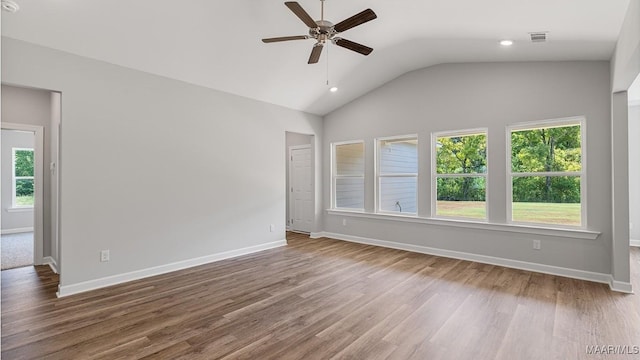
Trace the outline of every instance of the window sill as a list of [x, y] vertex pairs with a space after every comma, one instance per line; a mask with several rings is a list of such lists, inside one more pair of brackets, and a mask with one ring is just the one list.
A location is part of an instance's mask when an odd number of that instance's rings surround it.
[[581, 229], [572, 229], [525, 225], [517, 224], [502, 224], [453, 219], [428, 218], [411, 215], [368, 213], [358, 211], [327, 209], [328, 215], [336, 215], [381, 220], [396, 221], [434, 225], [494, 231], [508, 232], [572, 238], [595, 240], [601, 233], [596, 231]]
[[10, 208], [5, 209], [10, 213], [15, 212], [29, 212], [34, 210], [34, 207], [14, 207]]

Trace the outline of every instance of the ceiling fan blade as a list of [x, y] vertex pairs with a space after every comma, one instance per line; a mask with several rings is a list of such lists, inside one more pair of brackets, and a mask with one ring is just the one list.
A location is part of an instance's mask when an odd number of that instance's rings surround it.
[[333, 28], [338, 32], [343, 32], [347, 30], [377, 18], [377, 16], [374, 11], [370, 9], [367, 9], [355, 15], [336, 24]]
[[373, 50], [372, 48], [366, 46], [346, 39], [340, 38], [336, 38], [332, 41], [337, 45], [345, 48], [359, 53], [366, 56], [370, 54]]
[[321, 43], [317, 43], [313, 48], [308, 61], [308, 64], [314, 64], [318, 62], [322, 52], [323, 46]]
[[302, 35], [300, 36], [287, 36], [283, 37], [265, 38], [261, 40], [265, 43], [268, 43], [285, 41], [296, 40], [302, 40], [307, 39], [310, 37], [306, 35]]
[[301, 20], [310, 28], [317, 28], [318, 26], [311, 16], [304, 10], [298, 2], [294, 2], [290, 1], [289, 2], [285, 2], [285, 5]]

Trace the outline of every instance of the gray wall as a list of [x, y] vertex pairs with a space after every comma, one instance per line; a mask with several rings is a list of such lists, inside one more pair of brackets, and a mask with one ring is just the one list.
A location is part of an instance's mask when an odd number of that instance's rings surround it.
[[8, 130], [3, 129], [1, 133], [1, 205], [2, 213], [1, 220], [2, 232], [14, 232], [11, 230], [16, 230], [29, 228], [33, 228], [34, 224], [34, 213], [33, 208], [16, 211], [9, 211], [12, 207], [12, 163], [12, 148], [34, 148], [34, 142], [35, 138], [33, 133], [27, 132]]
[[[328, 150], [331, 142], [363, 139], [366, 143], [366, 211], [374, 212], [373, 184], [374, 138], [418, 133], [419, 139], [420, 159], [419, 178], [419, 216], [430, 217], [430, 133], [438, 131], [459, 130], [483, 127], [488, 128], [488, 157], [489, 175], [488, 184], [489, 222], [506, 224], [506, 161], [505, 126], [514, 123], [582, 115], [586, 117], [587, 141], [587, 175], [588, 228], [603, 233], [595, 240], [512, 233], [490, 230], [473, 230], [447, 226], [350, 217], [345, 227], [341, 215], [325, 215], [325, 231], [343, 234], [543, 264], [607, 274], [611, 274], [611, 164], [610, 75], [608, 62], [561, 62], [529, 63], [512, 63], [449, 64], [436, 66], [408, 73], [328, 115], [325, 119], [324, 203], [329, 204], [330, 159]], [[542, 250], [532, 250], [532, 238], [542, 238]]]
[[630, 277], [629, 248], [630, 234], [629, 224], [630, 220], [629, 177], [629, 148], [628, 130], [629, 126], [627, 96], [626, 92], [640, 73], [640, 1], [634, 0], [629, 3], [626, 15], [619, 34], [615, 50], [610, 63], [612, 97], [611, 120], [612, 124], [611, 139], [612, 149], [611, 154], [612, 198], [612, 230], [611, 262], [612, 266], [611, 272], [615, 282], [623, 283], [626, 288], [631, 290]]
[[634, 240], [640, 241], [640, 141], [638, 141], [640, 138], [640, 103], [633, 106], [629, 106], [629, 111], [628, 113], [629, 123], [628, 133], [629, 139], [629, 214], [631, 227], [630, 232], [630, 238]]
[[[3, 37], [2, 42], [2, 78], [4, 82], [60, 91], [62, 95], [62, 119], [60, 151], [60, 195], [62, 288], [87, 281], [277, 241], [285, 238], [285, 166], [282, 155], [285, 150], [285, 131], [319, 135], [323, 129], [320, 117], [145, 73]], [[111, 262], [98, 262], [101, 249], [111, 249]], [[269, 232], [269, 224], [276, 224], [276, 231]]]
[[49, 165], [52, 160], [51, 153], [51, 126], [52, 116], [51, 93], [50, 91], [2, 85], [2, 122], [25, 124], [41, 126], [44, 128], [44, 134], [43, 175], [44, 173], [43, 186], [43, 256], [52, 256], [51, 237], [51, 173], [49, 170]]

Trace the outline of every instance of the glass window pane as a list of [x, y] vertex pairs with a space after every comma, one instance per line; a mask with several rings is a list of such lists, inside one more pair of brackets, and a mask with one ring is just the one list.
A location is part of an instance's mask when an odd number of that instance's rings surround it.
[[565, 176], [543, 177], [514, 177], [512, 182], [513, 188], [512, 221], [527, 222], [581, 226], [580, 176]]
[[338, 208], [364, 209], [364, 178], [337, 178], [335, 184], [336, 189], [335, 190], [336, 200], [335, 206]]
[[349, 144], [336, 145], [335, 148], [336, 175], [340, 176], [349, 175], [364, 175], [364, 143], [353, 143]]
[[442, 216], [461, 217], [479, 219], [486, 219], [486, 208], [485, 204], [486, 186], [486, 179], [483, 177], [447, 177], [447, 178], [437, 178], [437, 197], [436, 216]]
[[417, 212], [417, 177], [380, 177], [380, 210], [387, 212], [409, 213], [414, 214]]
[[380, 174], [418, 174], [418, 158], [417, 139], [390, 140], [379, 140]]
[[437, 137], [436, 142], [436, 168], [438, 174], [478, 173], [486, 173], [487, 169], [486, 152], [486, 134], [477, 134], [475, 135], [453, 136]]
[[16, 193], [16, 205], [21, 206], [33, 206], [34, 202], [34, 179], [16, 179], [16, 189], [15, 187]]
[[15, 176], [34, 176], [34, 154], [33, 150], [15, 150]]
[[525, 130], [517, 130], [511, 132], [512, 164], [512, 172], [541, 172], [564, 171], [581, 171], [581, 136], [580, 125], [574, 125], [570, 126], [554, 127]]

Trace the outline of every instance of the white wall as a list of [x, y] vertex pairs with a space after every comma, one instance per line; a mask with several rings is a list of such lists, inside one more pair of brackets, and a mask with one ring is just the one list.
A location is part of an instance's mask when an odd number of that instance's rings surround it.
[[[285, 163], [281, 160], [285, 147], [285, 131], [321, 135], [322, 119], [316, 116], [65, 53], [12, 39], [2, 38], [2, 78], [4, 82], [60, 91], [62, 95], [62, 119], [60, 153], [60, 179], [62, 290], [85, 282], [161, 266], [172, 263], [279, 241], [285, 239]], [[111, 262], [98, 262], [101, 249], [111, 249]], [[276, 224], [276, 232], [269, 232], [269, 224]]]
[[[438, 131], [458, 130], [488, 127], [488, 157], [489, 175], [488, 184], [489, 222], [506, 224], [506, 161], [505, 126], [520, 122], [585, 115], [587, 132], [587, 175], [588, 229], [602, 233], [596, 240], [579, 239], [562, 236], [547, 236], [491, 230], [468, 229], [451, 226], [350, 217], [345, 227], [342, 215], [325, 215], [325, 230], [334, 233], [514, 260], [611, 275], [611, 164], [610, 75], [608, 62], [561, 62], [523, 63], [492, 63], [439, 65], [408, 73], [394, 80], [330, 114], [325, 118], [324, 203], [329, 204], [329, 181], [330, 173], [329, 144], [333, 142], [364, 139], [366, 143], [366, 211], [374, 212], [373, 138], [417, 133], [419, 137], [419, 216], [430, 217], [430, 133]], [[542, 249], [538, 251], [532, 249], [532, 239], [542, 239]]]
[[21, 209], [17, 211], [11, 211], [13, 205], [12, 202], [12, 148], [34, 148], [34, 142], [35, 138], [33, 133], [20, 131], [8, 130], [3, 129], [1, 133], [1, 206], [2, 212], [1, 219], [2, 233], [11, 233], [30, 228], [33, 229], [34, 223], [34, 213], [33, 208], [27, 209]]

